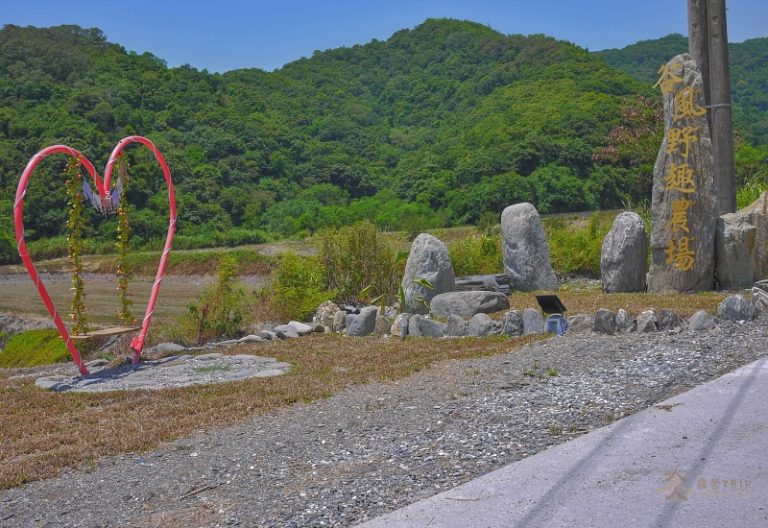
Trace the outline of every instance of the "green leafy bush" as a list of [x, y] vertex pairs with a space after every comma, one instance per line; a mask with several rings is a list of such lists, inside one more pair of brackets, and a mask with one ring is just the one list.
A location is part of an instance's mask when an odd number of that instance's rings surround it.
[[234, 336], [240, 332], [246, 312], [245, 302], [245, 291], [242, 285], [237, 281], [237, 261], [229, 255], [225, 255], [220, 259], [217, 280], [203, 292], [198, 301], [188, 306], [191, 325], [196, 329], [197, 342], [202, 343], [219, 336]]
[[374, 224], [366, 221], [336, 230], [326, 232], [320, 238], [318, 256], [324, 275], [324, 282], [328, 289], [336, 291], [336, 300], [368, 302], [366, 295], [361, 294], [364, 290], [376, 296], [395, 297], [403, 272], [406, 254], [398, 251], [394, 243], [376, 228]]
[[10, 338], [6, 346], [0, 353], [0, 367], [7, 368], [29, 367], [50, 364], [66, 361], [71, 357], [57, 329], [44, 329], [30, 330], [19, 333]]
[[281, 255], [273, 280], [270, 284], [258, 292], [260, 319], [277, 319], [283, 321], [292, 319], [304, 320], [313, 314], [319, 304], [334, 297], [334, 292], [327, 289], [324, 278], [325, 273], [317, 258], [312, 256], [301, 256], [289, 251]]

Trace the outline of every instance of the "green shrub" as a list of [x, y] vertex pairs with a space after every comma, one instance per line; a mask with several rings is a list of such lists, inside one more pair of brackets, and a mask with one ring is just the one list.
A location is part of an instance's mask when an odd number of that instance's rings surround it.
[[70, 355], [57, 329], [38, 329], [25, 331], [17, 334], [10, 338], [6, 346], [0, 353], [0, 367], [7, 368], [29, 367], [63, 362], [70, 359]]
[[215, 337], [224, 336], [231, 337], [240, 333], [246, 312], [245, 303], [245, 291], [242, 285], [237, 281], [237, 261], [231, 256], [225, 255], [220, 258], [216, 282], [205, 290], [197, 301], [188, 307], [191, 326], [196, 329], [197, 343], [203, 343]]
[[494, 236], [483, 234], [461, 239], [450, 245], [449, 250], [452, 265], [456, 276], [503, 273], [503, 263], [501, 247], [501, 239], [499, 235]]
[[559, 276], [578, 275], [594, 278], [600, 278], [600, 257], [603, 239], [610, 229], [615, 214], [606, 214], [594, 213], [586, 223], [582, 221], [569, 222], [562, 217], [547, 218], [543, 219], [549, 245], [551, 259], [554, 270]]
[[340, 229], [326, 232], [320, 236], [318, 260], [322, 267], [326, 288], [336, 291], [336, 299], [343, 302], [352, 301], [367, 302], [370, 300], [362, 291], [371, 292], [373, 295], [391, 299], [395, 297], [403, 273], [406, 253], [398, 252], [394, 243], [381, 232], [371, 222], [362, 222]]
[[258, 295], [261, 305], [262, 318], [276, 318], [282, 321], [293, 319], [300, 320], [305, 320], [313, 314], [319, 304], [334, 297], [334, 292], [327, 289], [325, 282], [325, 273], [317, 258], [312, 256], [300, 256], [290, 251], [281, 255], [278, 265], [271, 283], [259, 291]]

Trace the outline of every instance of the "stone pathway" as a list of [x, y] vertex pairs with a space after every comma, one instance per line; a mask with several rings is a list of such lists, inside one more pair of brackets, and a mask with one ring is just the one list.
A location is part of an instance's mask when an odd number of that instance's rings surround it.
[[120, 390], [159, 389], [213, 383], [234, 381], [254, 377], [267, 377], [285, 374], [290, 369], [290, 364], [277, 361], [273, 358], [251, 355], [224, 355], [220, 353], [210, 353], [199, 355], [175, 355], [156, 360], [143, 361], [135, 365], [125, 365], [112, 369], [106, 360], [97, 360], [87, 364], [91, 374], [85, 377], [68, 374], [41, 377], [36, 380], [36, 386], [60, 392], [100, 392]]

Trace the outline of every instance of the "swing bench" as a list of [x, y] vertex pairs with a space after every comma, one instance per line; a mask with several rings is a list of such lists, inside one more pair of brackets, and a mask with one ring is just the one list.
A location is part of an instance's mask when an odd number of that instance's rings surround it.
[[83, 341], [94, 338], [101, 337], [108, 337], [125, 334], [141, 330], [141, 326], [117, 326], [115, 327], [105, 328], [92, 331], [82, 334], [74, 335], [70, 335], [70, 339], [77, 341]]

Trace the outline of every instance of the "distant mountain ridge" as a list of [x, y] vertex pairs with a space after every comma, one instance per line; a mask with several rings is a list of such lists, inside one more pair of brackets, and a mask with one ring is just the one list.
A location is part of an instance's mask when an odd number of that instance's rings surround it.
[[[753, 143], [764, 144], [768, 143], [768, 37], [745, 40], [741, 43], [729, 43], [729, 54], [732, 84], [732, 95], [734, 106], [735, 126]], [[620, 69], [646, 82], [655, 82], [659, 66], [678, 54], [688, 52], [688, 38], [679, 34], [671, 34], [659, 39], [642, 41], [621, 49], [604, 50], [596, 53], [612, 66]]]
[[[0, 218], [8, 218], [12, 196], [22, 167], [36, 150], [51, 143], [68, 143], [102, 164], [117, 139], [135, 132], [152, 138], [167, 156], [177, 183], [180, 243], [192, 245], [250, 243], [271, 236], [294, 236], [367, 218], [385, 229], [417, 229], [474, 222], [484, 213], [497, 215], [506, 204], [531, 200], [543, 213], [616, 207], [646, 199], [650, 155], [627, 162], [595, 158], [613, 127], [622, 123], [622, 106], [635, 104], [641, 98], [658, 99], [647, 80], [635, 79], [640, 62], [628, 52], [594, 54], [569, 43], [542, 36], [503, 35], [477, 22], [430, 19], [413, 29], [399, 31], [387, 40], [320, 52], [270, 73], [251, 68], [215, 75], [186, 66], [171, 68], [151, 53], [136, 54], [108, 41], [100, 30], [68, 26], [38, 29], [6, 25], [0, 33]], [[129, 196], [136, 246], [162, 237], [165, 231], [165, 192], [151, 160], [144, 154], [131, 152]], [[53, 163], [34, 178], [27, 195], [28, 235], [33, 239], [63, 234], [66, 203], [57, 166]], [[113, 221], [89, 216], [89, 237], [110, 236]], [[746, 89], [742, 97], [759, 107], [759, 96]], [[608, 65], [618, 60], [632, 75]], [[756, 124], [749, 136], [763, 141]], [[0, 220], [0, 232], [10, 233], [7, 221]]]

